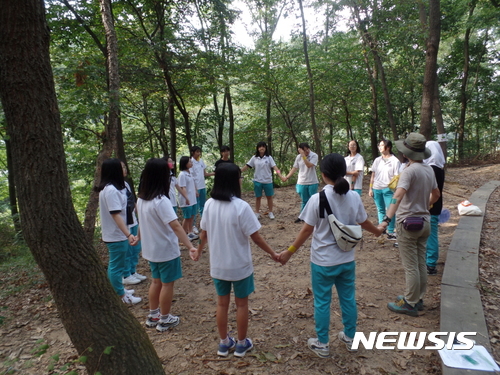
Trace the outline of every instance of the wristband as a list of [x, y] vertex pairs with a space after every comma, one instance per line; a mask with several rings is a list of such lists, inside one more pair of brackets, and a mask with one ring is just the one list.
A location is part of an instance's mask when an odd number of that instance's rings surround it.
[[390, 202], [390, 204], [397, 204], [397, 199], [392, 198]]
[[292, 254], [295, 253], [297, 249], [292, 245], [288, 248], [288, 251], [292, 253]]
[[127, 236], [127, 240], [132, 234], [133, 233], [128, 233], [130, 234]]
[[351, 184], [354, 185], [356, 183], [353, 181], [351, 181]]
[[371, 187], [369, 188], [373, 187], [373, 184], [368, 185]]
[[303, 158], [302, 156], [303, 160], [307, 160], [307, 157], [303, 156]]
[[385, 215], [382, 220], [382, 221], [387, 223], [388, 224], [391, 222], [392, 218], [390, 218], [386, 215]]

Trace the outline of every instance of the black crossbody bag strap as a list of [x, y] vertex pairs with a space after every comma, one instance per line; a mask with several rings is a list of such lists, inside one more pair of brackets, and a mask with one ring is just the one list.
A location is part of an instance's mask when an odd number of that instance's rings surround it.
[[324, 210], [326, 210], [328, 216], [332, 214], [332, 211], [326, 196], [326, 194], [324, 190], [323, 190], [319, 193], [320, 199], [320, 208], [319, 206], [320, 212], [320, 218], [324, 218]]

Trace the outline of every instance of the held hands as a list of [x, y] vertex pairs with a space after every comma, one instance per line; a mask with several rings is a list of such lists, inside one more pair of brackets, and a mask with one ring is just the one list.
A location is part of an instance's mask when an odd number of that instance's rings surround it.
[[289, 178], [285, 176], [281, 176], [281, 178], [282, 182], [286, 182], [288, 179]]
[[272, 252], [274, 253], [270, 254], [270, 257], [276, 262], [280, 262], [280, 258], [279, 254], [275, 253], [277, 252]]
[[282, 252], [277, 256], [279, 256], [279, 260], [278, 261], [283, 265], [285, 265], [291, 257], [293, 254], [293, 253], [287, 250], [286, 250]]
[[130, 235], [128, 238], [129, 244], [132, 246], [136, 246], [138, 243], [140, 239], [138, 236]]
[[191, 258], [193, 261], [197, 261], [200, 259], [202, 251], [202, 249], [198, 248], [198, 249], [193, 247], [189, 250], [189, 254]]

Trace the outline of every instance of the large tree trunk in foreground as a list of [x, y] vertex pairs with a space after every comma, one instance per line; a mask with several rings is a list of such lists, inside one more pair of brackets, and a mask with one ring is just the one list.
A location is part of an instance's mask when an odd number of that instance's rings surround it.
[[43, 0], [4, 0], [0, 12], [0, 93], [12, 147], [12, 152], [22, 227], [25, 239], [47, 280], [64, 326], [78, 352], [87, 357], [86, 367], [89, 373], [118, 374], [122, 375], [163, 374], [162, 365], [150, 341], [141, 326], [114, 292], [104, 272], [104, 268], [90, 242], [86, 238], [72, 205], [66, 166], [60, 122], [49, 56], [49, 35], [45, 17]]

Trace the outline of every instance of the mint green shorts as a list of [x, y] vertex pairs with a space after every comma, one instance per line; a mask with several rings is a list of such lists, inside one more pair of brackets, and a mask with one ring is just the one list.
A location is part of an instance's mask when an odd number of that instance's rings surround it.
[[234, 293], [237, 298], [245, 298], [249, 296], [255, 290], [253, 272], [251, 275], [244, 279], [236, 281], [230, 281], [217, 279], [213, 278], [214, 285], [218, 296], [223, 296], [228, 295], [231, 291], [231, 287], [233, 284]]

